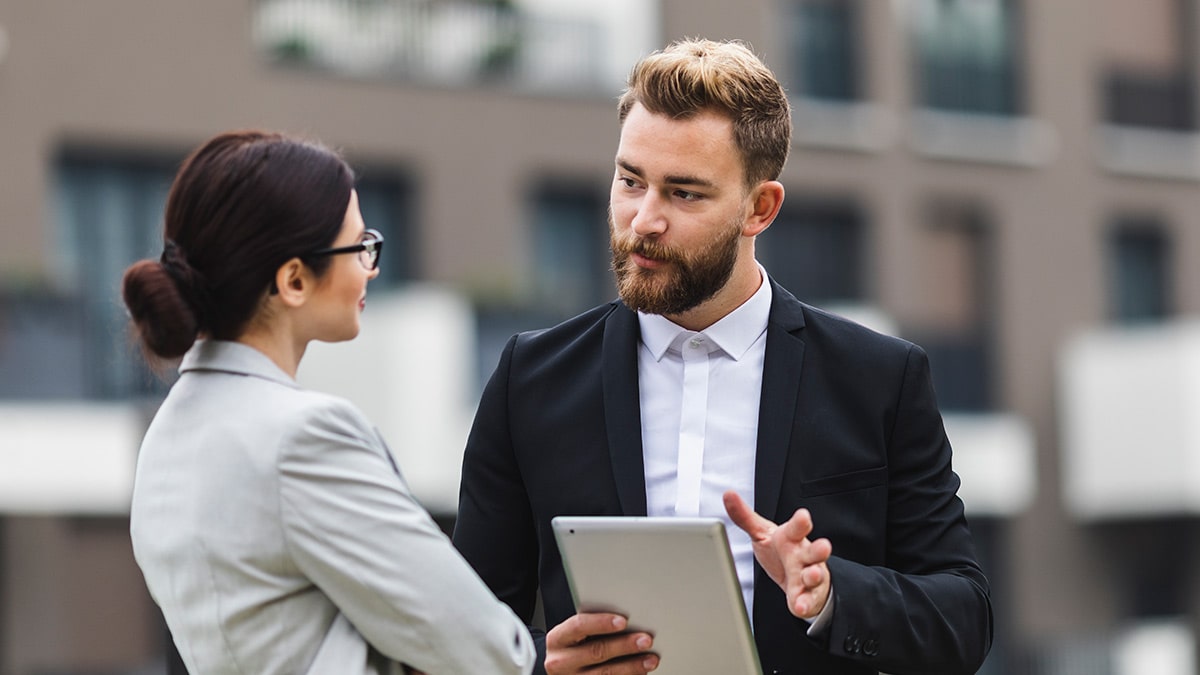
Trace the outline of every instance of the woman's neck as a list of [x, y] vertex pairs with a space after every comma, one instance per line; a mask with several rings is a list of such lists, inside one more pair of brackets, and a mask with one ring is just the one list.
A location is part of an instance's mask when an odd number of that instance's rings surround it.
[[283, 322], [254, 322], [237, 338], [237, 342], [247, 345], [261, 352], [292, 378], [296, 378], [299, 364], [305, 352], [307, 341], [296, 340], [291, 330], [286, 326], [276, 325]]

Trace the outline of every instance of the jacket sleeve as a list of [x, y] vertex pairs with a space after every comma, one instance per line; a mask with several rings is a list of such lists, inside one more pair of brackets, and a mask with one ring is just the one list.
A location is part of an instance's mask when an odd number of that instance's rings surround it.
[[430, 673], [529, 673], [535, 654], [526, 629], [505, 605], [497, 601], [412, 496], [382, 440], [356, 408], [332, 397], [308, 410], [278, 451], [280, 509], [288, 551], [297, 567], [324, 592], [374, 649], [389, 658]]
[[896, 416], [888, 438], [889, 485], [884, 566], [868, 566], [837, 557], [837, 542], [829, 566], [836, 596], [833, 619], [826, 636], [830, 653], [869, 664], [873, 669], [896, 674], [957, 675], [977, 672], [991, 646], [992, 618], [987, 581], [978, 564], [958, 493], [959, 481], [951, 466], [951, 451], [935, 401], [927, 357], [919, 347], [910, 347], [896, 406]]
[[[464, 453], [458, 512], [453, 537], [454, 544], [494, 593], [528, 624], [532, 624], [537, 600], [538, 540], [532, 510], [513, 445], [510, 429], [510, 381], [517, 340], [515, 335], [505, 347], [496, 369], [484, 390]], [[529, 625], [537, 648], [535, 673], [543, 672], [545, 631]]]

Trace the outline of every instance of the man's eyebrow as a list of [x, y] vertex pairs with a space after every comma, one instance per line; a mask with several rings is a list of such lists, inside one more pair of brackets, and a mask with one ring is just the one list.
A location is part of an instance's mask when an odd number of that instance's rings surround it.
[[[710, 181], [696, 176], [682, 175], [669, 175], [664, 177], [664, 182], [670, 185], [677, 185], [713, 188], [714, 184]], [[643, 171], [638, 167], [624, 160], [618, 158], [617, 165], [631, 173], [638, 176], [644, 176]]]

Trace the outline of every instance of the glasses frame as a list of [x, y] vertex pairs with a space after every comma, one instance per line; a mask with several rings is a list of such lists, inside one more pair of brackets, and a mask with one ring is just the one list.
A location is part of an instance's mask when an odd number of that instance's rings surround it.
[[[359, 253], [358, 259], [361, 266], [370, 272], [378, 269], [381, 251], [384, 243], [384, 237], [377, 229], [366, 229], [363, 236], [369, 238], [355, 245], [340, 247], [321, 249], [305, 254], [300, 258], [310, 258], [349, 253]], [[361, 254], [365, 252], [370, 253], [369, 258], [365, 260]]]

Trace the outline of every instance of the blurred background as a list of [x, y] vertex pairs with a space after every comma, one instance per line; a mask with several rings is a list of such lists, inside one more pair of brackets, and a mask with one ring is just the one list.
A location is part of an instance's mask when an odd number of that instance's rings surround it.
[[929, 351], [969, 519], [992, 584], [997, 626], [985, 674], [1195, 675], [1200, 634], [1200, 151], [1200, 17], [1194, 0], [450, 0], [0, 0], [0, 675], [88, 675], [168, 672], [169, 638], [132, 558], [128, 536], [128, 502], [138, 442], [172, 377], [150, 374], [130, 343], [117, 288], [128, 263], [161, 253], [161, 211], [173, 173], [188, 150], [223, 129], [264, 127], [306, 134], [342, 149], [357, 171], [364, 219], [388, 238], [359, 341], [346, 345], [314, 345], [300, 373], [302, 384], [348, 395], [379, 424], [419, 496], [446, 528], [453, 524], [462, 447], [481, 387], [511, 332], [550, 324], [613, 297], [604, 214], [618, 135], [614, 101], [633, 62], [671, 40], [691, 36], [745, 39], [785, 81], [795, 109], [795, 148], [784, 175], [787, 203], [757, 248], [767, 270], [800, 298], [921, 344]]

